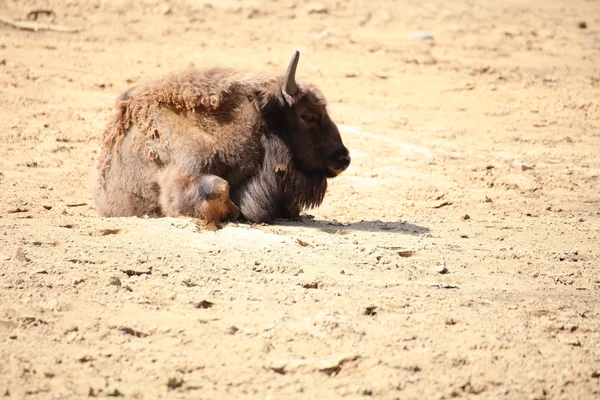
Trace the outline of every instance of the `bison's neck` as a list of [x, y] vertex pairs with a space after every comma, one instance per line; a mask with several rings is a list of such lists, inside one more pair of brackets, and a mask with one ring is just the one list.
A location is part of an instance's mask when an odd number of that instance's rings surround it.
[[293, 213], [295, 209], [298, 213], [304, 209], [309, 209], [319, 206], [323, 201], [327, 188], [327, 179], [321, 175], [310, 175], [300, 170], [292, 168], [292, 171], [283, 183], [283, 192], [282, 203], [283, 209]]
[[264, 151], [260, 162], [261, 166], [254, 176], [243, 184], [232, 186], [232, 199], [240, 208], [245, 218], [253, 222], [265, 222], [269, 223], [280, 217], [286, 218], [297, 217], [302, 210], [317, 207], [322, 203], [327, 189], [327, 178], [322, 174], [305, 171], [297, 167], [290, 147], [277, 132], [278, 123], [264, 119], [256, 127], [261, 136], [261, 143]]
[[[292, 217], [296, 216], [304, 209], [317, 207], [321, 204], [324, 198], [327, 187], [327, 178], [322, 174], [308, 172], [298, 168], [294, 161], [289, 144], [285, 143], [277, 134], [267, 133], [266, 138], [265, 159], [263, 163], [263, 169], [262, 173], [271, 179], [275, 179], [280, 198], [280, 209], [283, 215]], [[276, 178], [276, 170], [278, 166], [285, 166], [287, 172], [282, 179]]]

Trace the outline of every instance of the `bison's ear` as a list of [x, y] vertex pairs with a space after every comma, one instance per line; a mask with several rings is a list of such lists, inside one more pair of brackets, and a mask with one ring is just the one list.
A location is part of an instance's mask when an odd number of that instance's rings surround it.
[[262, 114], [271, 114], [280, 112], [284, 108], [286, 104], [286, 100], [281, 92], [272, 92], [262, 91], [256, 95], [255, 102], [256, 106]]

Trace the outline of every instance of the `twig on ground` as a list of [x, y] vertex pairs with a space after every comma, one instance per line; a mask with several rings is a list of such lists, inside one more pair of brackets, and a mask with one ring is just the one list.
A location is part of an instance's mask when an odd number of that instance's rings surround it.
[[76, 33], [82, 30], [82, 28], [72, 28], [64, 26], [59, 25], [47, 24], [43, 24], [32, 22], [20, 21], [16, 21], [0, 16], [0, 23], [10, 26], [17, 29], [32, 31], [36, 32], [41, 31], [51, 31], [69, 33]]

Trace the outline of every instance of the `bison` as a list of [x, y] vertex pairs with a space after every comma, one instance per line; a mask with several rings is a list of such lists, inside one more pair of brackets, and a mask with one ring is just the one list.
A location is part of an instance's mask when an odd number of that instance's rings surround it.
[[327, 179], [336, 177], [350, 165], [350, 155], [343, 143], [336, 125], [328, 116], [325, 97], [315, 86], [296, 82], [295, 75], [300, 53], [295, 51], [284, 76], [270, 77], [222, 68], [201, 69], [191, 68], [130, 89], [117, 98], [115, 114], [104, 132], [102, 149], [94, 173], [92, 197], [100, 215], [108, 217], [131, 216], [188, 216], [216, 224], [241, 217], [251, 222], [271, 223], [278, 218], [295, 218], [304, 210], [322, 204], [327, 187]]

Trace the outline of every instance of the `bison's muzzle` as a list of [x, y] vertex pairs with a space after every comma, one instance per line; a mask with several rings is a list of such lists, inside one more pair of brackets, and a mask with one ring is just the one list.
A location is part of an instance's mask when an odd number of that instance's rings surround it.
[[343, 146], [333, 153], [329, 158], [328, 168], [328, 172], [327, 176], [331, 178], [337, 176], [347, 169], [351, 162], [351, 158], [349, 152], [345, 146]]

